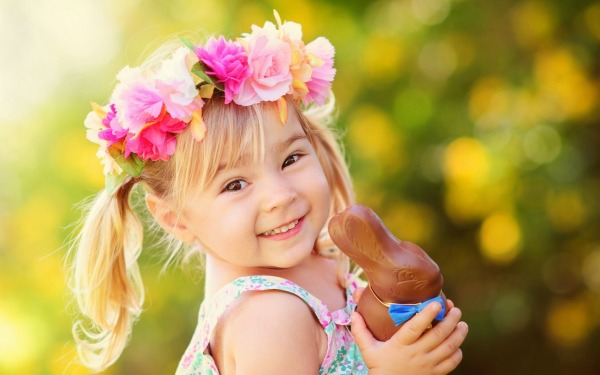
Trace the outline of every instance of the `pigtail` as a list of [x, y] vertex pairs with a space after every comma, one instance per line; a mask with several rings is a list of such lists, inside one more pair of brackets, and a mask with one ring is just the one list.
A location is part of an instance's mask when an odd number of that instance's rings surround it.
[[74, 322], [73, 331], [80, 359], [86, 366], [97, 371], [105, 369], [117, 360], [126, 345], [133, 322], [141, 314], [144, 295], [137, 259], [141, 251], [143, 232], [142, 224], [130, 206], [129, 199], [134, 182], [130, 181], [119, 188], [117, 192], [111, 195], [104, 191], [100, 192], [90, 205], [78, 239], [74, 256], [73, 275], [74, 290], [80, 310], [92, 325], [80, 321]]

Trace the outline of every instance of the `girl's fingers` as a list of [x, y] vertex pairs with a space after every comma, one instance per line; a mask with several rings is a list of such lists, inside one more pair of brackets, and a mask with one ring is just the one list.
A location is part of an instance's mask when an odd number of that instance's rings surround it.
[[430, 351], [438, 347], [455, 331], [462, 316], [461, 310], [457, 308], [452, 308], [444, 318], [444, 320], [438, 323], [422, 337], [421, 341], [425, 350]]
[[394, 340], [401, 345], [408, 345], [416, 342], [431, 325], [436, 316], [441, 310], [441, 306], [438, 302], [434, 302], [426, 306], [425, 309], [417, 314], [409, 320], [401, 327], [399, 331], [394, 334], [390, 340]]
[[451, 355], [435, 366], [436, 372], [442, 374], [447, 374], [456, 369], [462, 360], [463, 354], [461, 349], [458, 349]]
[[468, 331], [468, 325], [464, 322], [459, 322], [456, 327], [450, 335], [442, 342], [429, 353], [434, 362], [438, 362], [441, 363], [454, 356], [457, 351], [460, 351], [460, 347], [463, 343], [467, 335]]
[[364, 351], [368, 348], [378, 343], [378, 340], [374, 338], [370, 331], [367, 327], [361, 315], [357, 312], [353, 312], [351, 316], [351, 333], [353, 336], [357, 345], [361, 351]]
[[356, 303], [358, 303], [359, 300], [363, 293], [365, 289], [364, 287], [360, 287], [356, 289], [353, 294], [353, 298]]

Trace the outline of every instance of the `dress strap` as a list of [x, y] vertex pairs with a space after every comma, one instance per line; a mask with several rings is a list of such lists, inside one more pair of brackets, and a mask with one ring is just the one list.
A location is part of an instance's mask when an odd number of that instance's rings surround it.
[[359, 278], [356, 274], [348, 273], [346, 276], [346, 306], [342, 309], [331, 312], [332, 319], [336, 324], [340, 325], [349, 326], [351, 313], [356, 309], [356, 303], [354, 299], [354, 293], [358, 288], [362, 287], [362, 288], [366, 287], [367, 283]]
[[320, 323], [324, 328], [331, 323], [334, 318], [325, 304], [307, 291], [295, 283], [289, 280], [274, 276], [261, 275], [257, 276], [249, 276], [241, 277], [228, 284], [218, 291], [211, 299], [204, 301], [200, 310], [200, 321], [202, 325], [199, 332], [202, 339], [201, 346], [202, 350], [206, 349], [210, 343], [210, 339], [219, 319], [227, 309], [230, 306], [244, 293], [250, 291], [256, 291], [279, 290], [294, 294], [303, 300], [313, 311]]

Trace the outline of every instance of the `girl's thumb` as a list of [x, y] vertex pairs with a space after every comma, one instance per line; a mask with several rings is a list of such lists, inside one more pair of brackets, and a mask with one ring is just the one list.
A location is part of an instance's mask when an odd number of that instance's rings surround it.
[[377, 341], [367, 327], [361, 315], [356, 312], [351, 313], [351, 332], [359, 349], [363, 351], [370, 347], [374, 345]]

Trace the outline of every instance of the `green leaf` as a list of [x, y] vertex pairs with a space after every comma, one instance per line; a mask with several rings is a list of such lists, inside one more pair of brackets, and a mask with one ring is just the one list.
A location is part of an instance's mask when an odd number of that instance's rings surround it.
[[181, 37], [179, 37], [180, 41], [191, 50], [194, 52], [195, 52], [196, 46], [191, 42]]
[[211, 79], [205, 72], [206, 67], [201, 63], [203, 62], [199, 62], [195, 64], [192, 67], [191, 71], [207, 83], [212, 85], [219, 90], [222, 91], [224, 90], [222, 83], [216, 82]]
[[111, 195], [115, 193], [119, 186], [123, 183], [127, 176], [124, 172], [119, 174], [114, 174], [106, 175], [105, 178], [105, 188], [108, 194]]
[[123, 153], [119, 150], [113, 147], [108, 149], [110, 155], [120, 167], [124, 170], [127, 175], [134, 177], [138, 177], [141, 175], [143, 167], [143, 160], [134, 154], [132, 154], [127, 158], [125, 158]]
[[214, 85], [213, 81], [212, 80], [204, 71], [204, 66], [200, 61], [192, 66], [191, 71], [199, 77], [204, 81], [210, 84]]

